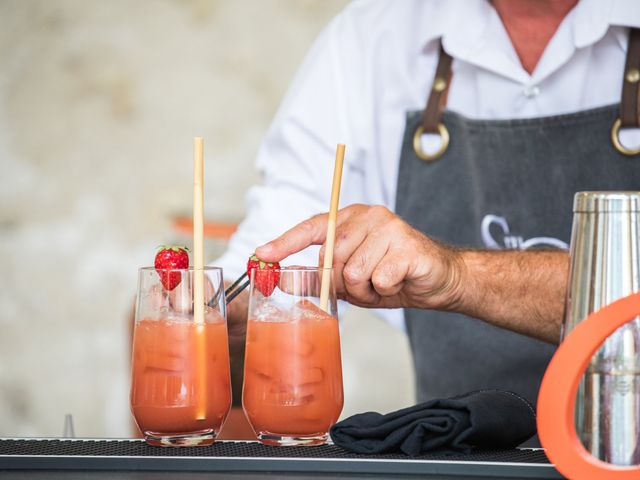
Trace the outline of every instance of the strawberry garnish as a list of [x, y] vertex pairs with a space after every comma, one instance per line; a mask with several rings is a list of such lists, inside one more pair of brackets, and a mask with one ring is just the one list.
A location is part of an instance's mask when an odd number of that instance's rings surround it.
[[155, 257], [154, 265], [162, 283], [165, 289], [172, 290], [181, 282], [181, 273], [176, 271], [168, 271], [170, 270], [185, 269], [189, 267], [189, 263], [188, 248], [183, 246], [161, 245]]
[[260, 260], [254, 253], [250, 258], [247, 264], [247, 275], [251, 276], [251, 270], [255, 269], [254, 280], [255, 288], [259, 290], [264, 296], [270, 296], [279, 282], [280, 274], [280, 266], [278, 262], [265, 262]]

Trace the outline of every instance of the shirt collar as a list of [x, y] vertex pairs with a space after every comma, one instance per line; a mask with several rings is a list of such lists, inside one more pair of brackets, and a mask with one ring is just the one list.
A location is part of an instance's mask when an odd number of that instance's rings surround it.
[[[630, 27], [640, 28], [640, 2], [636, 0], [580, 0], [576, 7], [573, 28], [575, 48], [582, 48], [593, 44], [600, 40], [611, 26]], [[627, 36], [625, 31], [618, 29], [616, 35], [619, 44], [625, 51], [627, 46]]]
[[[431, 43], [442, 38], [443, 44], [456, 49], [460, 48], [465, 49], [470, 47], [477, 46], [478, 40], [482, 39], [489, 17], [493, 8], [487, 0], [447, 0], [433, 3], [433, 10], [428, 11], [428, 18], [425, 19], [429, 28], [422, 41], [422, 51], [427, 51]], [[464, 16], [459, 14], [465, 12]]]
[[[488, 0], [449, 0], [436, 2], [425, 21], [429, 26], [428, 31], [422, 40], [421, 52], [427, 51], [433, 42], [441, 38], [446, 51], [453, 55], [458, 52], [465, 52], [465, 57], [483, 47], [486, 39], [485, 32], [491, 16], [496, 14]], [[595, 43], [603, 37], [610, 26], [616, 26], [640, 28], [640, 0], [580, 0], [573, 11], [573, 40], [576, 48], [582, 48]], [[618, 30], [617, 39], [621, 47], [626, 50], [627, 36], [624, 31]]]
[[[519, 62], [497, 13], [488, 0], [448, 0], [437, 2], [439, 8], [433, 15], [433, 30], [428, 39], [431, 49], [434, 41], [441, 37], [444, 50], [453, 57], [524, 83], [527, 79], [527, 73], [519, 66]], [[464, 15], [459, 14], [464, 11]], [[425, 50], [430, 48], [425, 46]]]

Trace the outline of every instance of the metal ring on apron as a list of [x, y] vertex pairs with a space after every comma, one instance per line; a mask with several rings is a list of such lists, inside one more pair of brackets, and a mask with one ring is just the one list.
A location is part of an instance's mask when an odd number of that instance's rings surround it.
[[413, 138], [413, 146], [415, 154], [421, 159], [429, 162], [434, 161], [440, 157], [445, 152], [448, 147], [450, 138], [448, 130], [444, 124], [441, 121], [437, 126], [441, 141], [441, 145], [439, 149], [432, 154], [427, 153], [422, 149], [421, 138], [424, 133], [424, 129], [422, 125], [417, 128]]
[[614, 123], [611, 130], [611, 140], [616, 150], [621, 153], [628, 156], [634, 156], [640, 154], [640, 147], [632, 149], [626, 147], [621, 143], [619, 139], [619, 135], [620, 129], [622, 122], [619, 117]]

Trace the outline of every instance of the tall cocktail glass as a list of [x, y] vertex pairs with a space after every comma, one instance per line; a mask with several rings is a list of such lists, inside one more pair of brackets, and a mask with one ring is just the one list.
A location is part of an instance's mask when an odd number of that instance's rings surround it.
[[249, 302], [243, 395], [243, 408], [251, 426], [262, 443], [277, 445], [315, 445], [325, 443], [331, 426], [337, 421], [343, 406], [343, 390], [339, 332], [335, 291], [331, 282], [327, 313], [319, 307], [321, 275], [331, 275], [331, 269], [292, 267], [281, 269], [279, 287], [269, 296], [263, 295], [256, 281], [256, 270], [252, 270]]
[[226, 418], [231, 406], [230, 375], [225, 303], [222, 270], [214, 267], [204, 267], [205, 301], [210, 301], [212, 306], [205, 306], [204, 322], [195, 321], [193, 311], [193, 269], [160, 271], [164, 278], [179, 284], [169, 291], [162, 283], [159, 274], [154, 267], [140, 268], [132, 353], [131, 408], [137, 424], [149, 444], [163, 446], [184, 446], [207, 445], [213, 443]]

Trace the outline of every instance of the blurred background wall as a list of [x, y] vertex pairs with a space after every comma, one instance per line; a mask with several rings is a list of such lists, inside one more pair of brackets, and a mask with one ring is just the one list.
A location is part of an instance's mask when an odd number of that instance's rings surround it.
[[[198, 134], [206, 138], [205, 207], [207, 220], [237, 223], [244, 215], [243, 196], [249, 186], [259, 181], [253, 165], [258, 145], [302, 57], [323, 26], [348, 2], [337, 0], [0, 0], [0, 436], [61, 436], [65, 413], [73, 413], [77, 436], [125, 437], [131, 434], [128, 394], [129, 319], [136, 283], [136, 268], [151, 264], [158, 243], [190, 241], [173, 226], [174, 217], [191, 214], [192, 138]], [[405, 336], [364, 311], [351, 310], [345, 317], [342, 333], [346, 400], [343, 416], [366, 410], [387, 411], [413, 403], [412, 369]], [[224, 248], [224, 240], [209, 239], [206, 244], [206, 259], [214, 259]]]

